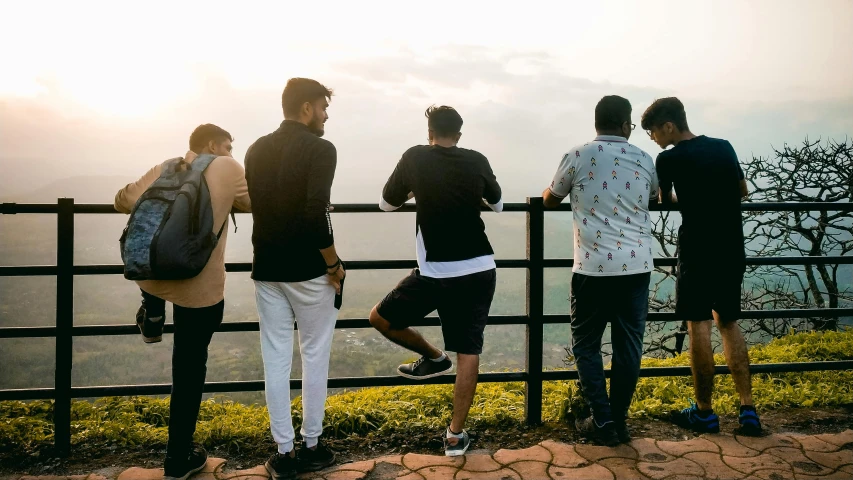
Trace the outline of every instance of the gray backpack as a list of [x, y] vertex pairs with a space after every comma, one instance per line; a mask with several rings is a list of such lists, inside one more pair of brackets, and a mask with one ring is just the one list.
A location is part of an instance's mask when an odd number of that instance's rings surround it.
[[131, 280], [175, 280], [192, 278], [198, 275], [206, 265], [227, 223], [227, 217], [217, 234], [213, 232], [214, 224], [210, 193], [203, 173], [216, 156], [208, 154], [202, 154], [189, 164], [181, 158], [170, 159], [163, 164], [161, 176], [151, 184], [136, 202], [120, 240], [120, 246], [125, 278]]

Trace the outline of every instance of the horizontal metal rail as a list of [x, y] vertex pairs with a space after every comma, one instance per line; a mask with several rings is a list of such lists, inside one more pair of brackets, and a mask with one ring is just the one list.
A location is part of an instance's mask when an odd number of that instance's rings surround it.
[[[122, 265], [75, 265], [73, 260], [74, 218], [77, 214], [118, 214], [110, 204], [76, 204], [73, 199], [59, 199], [56, 204], [0, 203], [0, 214], [57, 214], [57, 265], [0, 266], [0, 277], [53, 276], [57, 277], [56, 324], [52, 326], [0, 327], [0, 338], [56, 338], [56, 368], [53, 388], [10, 389], [0, 390], [0, 400], [54, 399], [54, 421], [57, 452], [61, 455], [70, 451], [71, 399], [108, 396], [151, 395], [169, 394], [170, 384], [92, 386], [73, 386], [71, 381], [72, 343], [75, 337], [138, 335], [136, 325], [73, 325], [73, 278], [77, 276], [100, 275], [122, 275]], [[570, 315], [547, 315], [543, 313], [544, 295], [543, 271], [547, 268], [572, 268], [573, 259], [544, 259], [544, 216], [546, 211], [541, 198], [528, 198], [526, 203], [506, 203], [503, 211], [525, 213], [527, 221], [527, 254], [525, 259], [496, 260], [497, 267], [503, 269], [526, 269], [527, 276], [526, 314], [491, 316], [488, 325], [522, 325], [525, 329], [525, 369], [521, 372], [482, 373], [478, 379], [483, 382], [524, 382], [525, 415], [528, 425], [541, 422], [543, 381], [574, 380], [578, 378], [576, 370], [542, 370], [544, 325], [571, 323]], [[455, 376], [448, 375], [418, 382], [395, 376], [331, 378], [328, 383], [329, 388], [379, 387], [454, 383]], [[835, 318], [853, 316], [853, 308], [817, 308], [803, 309], [747, 310], [741, 316], [748, 319]], [[746, 212], [779, 212], [832, 211], [853, 212], [853, 204], [821, 202], [781, 203], [743, 203], [742, 210]], [[853, 360], [750, 365], [752, 373], [773, 373], [840, 370], [853, 369]], [[748, 265], [786, 265], [853, 264], [853, 256], [787, 256], [783, 257], [747, 257]], [[417, 265], [415, 260], [356, 260], [346, 262], [349, 270], [378, 270], [411, 269]], [[264, 390], [264, 381], [209, 382], [204, 386], [207, 393], [227, 393]], [[641, 377], [686, 376], [691, 374], [689, 366], [644, 368], [640, 372]], [[334, 213], [381, 213], [376, 204], [334, 204]], [[218, 332], [255, 332], [260, 328], [257, 321], [223, 322]], [[371, 328], [368, 319], [338, 319], [336, 329]], [[654, 322], [677, 321], [673, 312], [650, 312], [648, 320]], [[227, 272], [251, 272], [251, 262], [226, 263]], [[428, 317], [414, 323], [414, 326], [440, 326], [438, 317]], [[676, 258], [664, 257], [654, 259], [654, 266], [675, 266]], [[678, 205], [655, 205], [650, 206], [651, 211], [678, 211]], [[571, 212], [571, 205], [565, 204], [548, 211]], [[415, 212], [415, 205], [407, 204], [396, 212]], [[301, 380], [291, 379], [291, 389], [301, 389]], [[730, 373], [726, 366], [716, 366], [715, 371], [720, 374]], [[166, 324], [165, 333], [174, 333], [174, 325]]]

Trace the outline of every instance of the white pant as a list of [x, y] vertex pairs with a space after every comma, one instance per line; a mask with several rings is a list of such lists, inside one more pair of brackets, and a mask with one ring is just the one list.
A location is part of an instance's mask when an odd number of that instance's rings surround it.
[[302, 392], [303, 420], [301, 434], [309, 447], [315, 445], [322, 432], [327, 386], [330, 352], [338, 311], [334, 306], [335, 289], [325, 276], [304, 282], [282, 283], [255, 281], [256, 302], [260, 320], [261, 346], [266, 384], [265, 393], [273, 437], [281, 454], [292, 451], [295, 436], [291, 416], [290, 382], [293, 351], [294, 320], [297, 324], [302, 362]]

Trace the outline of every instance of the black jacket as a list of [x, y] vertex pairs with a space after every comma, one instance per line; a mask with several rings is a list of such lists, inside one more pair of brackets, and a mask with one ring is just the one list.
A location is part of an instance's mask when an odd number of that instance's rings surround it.
[[257, 140], [248, 150], [245, 159], [245, 167], [254, 224], [252, 238], [254, 249], [252, 278], [259, 281], [288, 282], [306, 281], [324, 275], [326, 271], [325, 262], [319, 250], [334, 245], [333, 230], [329, 215], [330, 193], [336, 166], [336, 149], [332, 143], [315, 135], [302, 123], [285, 120], [276, 131]]

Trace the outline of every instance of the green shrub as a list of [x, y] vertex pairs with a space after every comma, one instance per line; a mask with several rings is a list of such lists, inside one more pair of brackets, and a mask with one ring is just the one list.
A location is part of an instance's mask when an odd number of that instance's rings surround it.
[[[412, 387], [371, 388], [330, 396], [327, 403], [325, 434], [339, 438], [372, 433], [413, 433], [444, 428], [449, 423], [452, 412], [452, 385], [427, 385]], [[91, 402], [77, 401], [72, 404], [72, 444], [134, 446], [161, 448], [166, 445], [169, 414], [169, 399], [141, 397], [124, 398], [110, 397]], [[841, 371], [754, 375], [753, 381], [754, 396], [758, 407], [765, 410], [795, 407], [826, 407], [853, 404], [853, 370]], [[196, 438], [208, 447], [221, 446], [232, 452], [267, 445], [270, 441], [268, 413], [264, 406], [238, 404], [222, 397], [202, 402]], [[7, 401], [0, 403], [0, 452], [6, 455], [30, 454], [48, 448], [53, 444], [53, 401]], [[750, 349], [752, 363], [804, 362], [853, 359], [853, 331], [790, 335]], [[523, 421], [524, 388], [522, 382], [479, 384], [469, 417], [469, 427], [475, 429], [513, 427]], [[655, 417], [683, 407], [692, 395], [692, 380], [688, 377], [640, 378], [631, 412], [632, 417]], [[563, 421], [574, 414], [580, 402], [575, 382], [545, 382], [543, 394], [543, 419], [547, 422]], [[735, 413], [739, 403], [731, 378], [725, 374], [715, 378], [714, 408], [723, 413]], [[671, 359], [644, 359], [643, 367], [689, 366], [689, 357], [682, 355]], [[294, 423], [301, 423], [301, 405], [298, 397], [293, 403]], [[714, 358], [719, 365], [726, 362], [721, 354]]]

